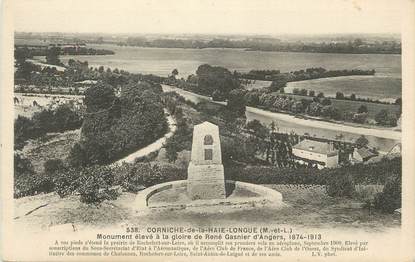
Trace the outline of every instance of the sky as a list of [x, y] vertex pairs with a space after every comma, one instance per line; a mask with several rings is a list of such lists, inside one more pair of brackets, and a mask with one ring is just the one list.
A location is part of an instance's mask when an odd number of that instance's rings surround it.
[[393, 33], [397, 34], [401, 33], [402, 8], [404, 0], [270, 0], [110, 0], [12, 0], [14, 5], [14, 21], [15, 31], [22, 32], [67, 32], [90, 33], [145, 33], [176, 34], [181, 33], [190, 34], [194, 33], [207, 34], [265, 34], [269, 35], [288, 34], [326, 34], [336, 33], [340, 34], [359, 33]]

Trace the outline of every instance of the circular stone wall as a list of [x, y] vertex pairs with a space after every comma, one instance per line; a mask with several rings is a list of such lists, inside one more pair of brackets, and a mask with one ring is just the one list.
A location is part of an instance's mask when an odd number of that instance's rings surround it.
[[260, 204], [276, 206], [283, 206], [282, 196], [280, 192], [274, 190], [260, 185], [236, 181], [228, 180], [226, 181], [227, 193], [227, 197], [223, 199], [206, 199], [192, 200], [187, 197], [187, 180], [179, 180], [155, 185], [143, 190], [138, 193], [133, 206], [135, 210], [140, 211], [152, 209], [169, 208], [181, 208], [207, 206], [224, 205], [228, 206], [231, 205], [239, 206], [256, 204]]

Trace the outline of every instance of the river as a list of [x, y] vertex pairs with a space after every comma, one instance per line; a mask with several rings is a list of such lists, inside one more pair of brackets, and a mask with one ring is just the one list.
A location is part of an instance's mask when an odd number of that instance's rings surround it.
[[[292, 131], [298, 134], [306, 134], [319, 138], [334, 139], [342, 134], [342, 138], [337, 140], [348, 142], [353, 142], [363, 134], [369, 141], [369, 145], [376, 148], [382, 152], [388, 152], [395, 144], [400, 143], [401, 137], [401, 132], [390, 129], [371, 128], [357, 127], [328, 122], [297, 118], [288, 114], [276, 113], [247, 106], [246, 111], [247, 122], [256, 119], [267, 125], [274, 121], [279, 132], [283, 132], [288, 133]], [[219, 103], [213, 101], [208, 97], [192, 93], [181, 89], [166, 85], [162, 85], [163, 91], [165, 92], [174, 91], [186, 98], [186, 99], [196, 103], [203, 101], [208, 101], [214, 103]], [[222, 104], [224, 102], [218, 102]]]
[[321, 67], [331, 70], [353, 69], [376, 70], [376, 75], [371, 77], [356, 76], [297, 82], [289, 83], [286, 89], [286, 93], [296, 87], [309, 89], [324, 93], [332, 96], [338, 91], [342, 92], [347, 95], [353, 93], [358, 97], [368, 97], [374, 99], [382, 99], [388, 101], [392, 101], [401, 96], [401, 56], [393, 54], [341, 54], [315, 53], [247, 51], [240, 49], [218, 48], [194, 49], [168, 48], [147, 48], [105, 44], [101, 45], [87, 45], [92, 48], [113, 50], [115, 55], [77, 56], [60, 56], [61, 60], [65, 63], [70, 59], [88, 61], [90, 66], [98, 67], [99, 66], [122, 69], [134, 73], [152, 74], [162, 76], [167, 76], [176, 68], [179, 73], [179, 77], [187, 78], [189, 74], [194, 74], [200, 64], [208, 64], [227, 68], [231, 71], [236, 70], [242, 72], [247, 72], [254, 69], [275, 69], [285, 72], [313, 67]]

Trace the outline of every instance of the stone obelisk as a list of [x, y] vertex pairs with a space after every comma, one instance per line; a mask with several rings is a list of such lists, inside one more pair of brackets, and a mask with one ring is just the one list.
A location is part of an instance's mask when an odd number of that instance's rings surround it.
[[219, 130], [218, 126], [208, 122], [204, 122], [204, 123], [194, 126], [193, 135], [191, 156], [191, 160], [188, 168], [187, 189], [188, 196], [193, 200], [202, 199], [219, 199], [226, 198], [224, 171], [222, 163]]

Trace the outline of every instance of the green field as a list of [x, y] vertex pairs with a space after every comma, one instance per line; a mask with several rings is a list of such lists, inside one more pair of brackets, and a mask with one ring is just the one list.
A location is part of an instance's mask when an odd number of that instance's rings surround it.
[[337, 92], [341, 92], [348, 96], [354, 94], [359, 98], [369, 98], [375, 100], [379, 99], [380, 100], [390, 102], [394, 102], [398, 98], [402, 96], [402, 83], [400, 78], [396, 77], [387, 77], [374, 75], [376, 76], [350, 76], [326, 78], [302, 81], [292, 82], [288, 83], [285, 89], [285, 93], [292, 93], [294, 88], [302, 89], [313, 90], [317, 93], [322, 92], [324, 93], [326, 97], [334, 97]]
[[[400, 114], [400, 109], [398, 105], [392, 104], [386, 104], [366, 102], [362, 101], [340, 100], [332, 98], [331, 99], [332, 105], [336, 108], [337, 108], [342, 112], [349, 111], [353, 112], [357, 112], [358, 108], [362, 105], [366, 106], [368, 110], [368, 118], [373, 119], [374, 119], [375, 116], [379, 111], [384, 109], [392, 113]], [[290, 94], [284, 94], [284, 95], [298, 99], [306, 99], [311, 100], [314, 98], [307, 96], [296, 95]]]
[[244, 88], [248, 90], [256, 89], [260, 89], [269, 87], [271, 85], [272, 81], [256, 80], [250, 80], [250, 83], [247, 84], [243, 83]]

